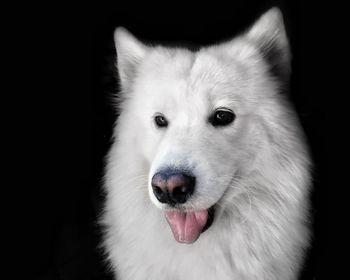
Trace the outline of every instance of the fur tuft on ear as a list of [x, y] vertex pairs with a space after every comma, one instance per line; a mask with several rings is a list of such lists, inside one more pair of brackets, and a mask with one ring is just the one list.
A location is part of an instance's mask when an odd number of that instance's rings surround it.
[[251, 41], [257, 45], [263, 56], [267, 61], [269, 63], [272, 75], [284, 81], [288, 81], [290, 72], [290, 52], [289, 45], [283, 21], [283, 17], [279, 8], [273, 7], [261, 16], [246, 33], [246, 37]]
[[132, 81], [135, 75], [136, 68], [144, 56], [147, 50], [147, 47], [139, 41], [130, 33], [126, 29], [122, 27], [117, 27], [114, 33], [114, 40], [117, 53], [117, 66], [121, 83], [122, 88], [124, 89], [128, 88]]

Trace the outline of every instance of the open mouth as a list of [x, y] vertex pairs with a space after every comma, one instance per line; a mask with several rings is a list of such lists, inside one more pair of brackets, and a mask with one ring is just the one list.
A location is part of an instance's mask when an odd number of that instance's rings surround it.
[[215, 213], [215, 206], [213, 206], [208, 209], [200, 210], [183, 211], [179, 210], [169, 210], [165, 211], [165, 216], [170, 227], [173, 233], [175, 239], [180, 243], [185, 243], [189, 244], [195, 242], [199, 238], [200, 234], [204, 232], [209, 229], [213, 222]]

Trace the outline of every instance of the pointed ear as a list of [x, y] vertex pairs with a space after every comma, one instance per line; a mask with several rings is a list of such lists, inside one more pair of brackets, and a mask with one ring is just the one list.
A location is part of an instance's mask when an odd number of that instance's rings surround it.
[[130, 33], [126, 29], [122, 27], [118, 27], [114, 33], [114, 39], [117, 55], [117, 66], [122, 88], [125, 89], [129, 87], [135, 75], [136, 70], [137, 66], [145, 55], [147, 47], [140, 42]]
[[290, 52], [289, 45], [283, 21], [283, 17], [279, 8], [273, 7], [261, 16], [246, 33], [246, 37], [251, 41], [257, 45], [261, 53], [270, 65], [271, 74], [278, 78], [283, 79], [283, 81], [288, 81], [290, 72]]

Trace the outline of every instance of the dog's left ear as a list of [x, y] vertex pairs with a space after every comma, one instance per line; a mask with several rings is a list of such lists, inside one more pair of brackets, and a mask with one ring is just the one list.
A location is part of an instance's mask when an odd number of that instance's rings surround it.
[[262, 15], [253, 25], [246, 34], [247, 39], [257, 45], [264, 58], [269, 63], [272, 75], [282, 79], [285, 81], [288, 80], [290, 72], [290, 50], [288, 41], [283, 21], [283, 17], [279, 8], [273, 7]]

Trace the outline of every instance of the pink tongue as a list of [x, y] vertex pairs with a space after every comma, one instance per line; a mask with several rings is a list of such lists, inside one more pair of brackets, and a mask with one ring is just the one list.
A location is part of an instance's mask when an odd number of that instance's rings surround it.
[[208, 210], [203, 210], [187, 212], [182, 212], [175, 210], [165, 211], [165, 216], [171, 228], [175, 238], [178, 242], [183, 243], [192, 243], [197, 240], [201, 232], [207, 221], [208, 215]]

